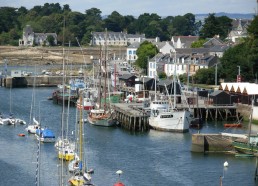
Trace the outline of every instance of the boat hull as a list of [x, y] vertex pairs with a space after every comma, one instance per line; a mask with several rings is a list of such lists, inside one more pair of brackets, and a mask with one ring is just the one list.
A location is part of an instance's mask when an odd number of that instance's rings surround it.
[[235, 128], [241, 128], [242, 126], [242, 124], [224, 124], [224, 127], [227, 128], [232, 128], [230, 127]]
[[61, 159], [68, 161], [70, 161], [74, 159], [75, 155], [70, 153], [66, 154], [66, 153], [59, 152], [58, 154], [58, 158]]
[[186, 111], [168, 112], [163, 112], [156, 116], [150, 116], [149, 120], [149, 124], [152, 129], [163, 131], [172, 132], [176, 132], [185, 133], [189, 131], [190, 117], [190, 112], [185, 110]]
[[250, 144], [249, 145], [246, 143], [237, 142], [233, 142], [232, 144], [237, 152], [247, 154], [253, 154], [258, 153], [258, 146]]
[[93, 125], [97, 126], [110, 127], [115, 126], [116, 122], [114, 120], [110, 118], [97, 119], [93, 119], [90, 117], [88, 117], [88, 122]]

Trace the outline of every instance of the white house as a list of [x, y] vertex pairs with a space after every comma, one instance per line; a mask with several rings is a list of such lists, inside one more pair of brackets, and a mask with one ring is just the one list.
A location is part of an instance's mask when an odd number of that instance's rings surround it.
[[137, 58], [136, 52], [140, 45], [140, 43], [138, 42], [134, 42], [136, 43], [133, 43], [127, 47], [126, 58], [127, 61], [134, 62], [136, 61], [138, 57]]

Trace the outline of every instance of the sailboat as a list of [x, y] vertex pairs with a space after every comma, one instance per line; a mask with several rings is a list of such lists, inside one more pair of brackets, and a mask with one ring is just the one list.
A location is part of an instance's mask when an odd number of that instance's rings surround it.
[[251, 134], [251, 127], [252, 123], [253, 115], [254, 99], [252, 99], [252, 103], [251, 108], [249, 120], [249, 128], [248, 137], [246, 139], [242, 138], [236, 139], [232, 144], [235, 149], [237, 152], [246, 154], [253, 155], [256, 153], [258, 153], [258, 134]]
[[176, 56], [175, 59], [174, 64], [175, 64], [173, 80], [173, 88], [174, 102], [172, 106], [170, 105], [168, 101], [161, 100], [157, 100], [156, 97], [156, 75], [155, 78], [155, 100], [150, 104], [151, 114], [149, 118], [149, 124], [152, 129], [163, 131], [174, 132], [180, 132], [184, 133], [189, 131], [189, 125], [192, 119], [192, 115], [189, 108], [187, 109], [177, 109], [176, 106], [176, 96], [177, 91], [176, 86]]
[[[82, 114], [83, 116], [82, 110], [84, 109], [80, 108], [80, 112], [79, 114], [80, 116], [78, 129], [79, 149], [79, 155], [76, 159], [75, 166], [77, 167], [74, 172], [74, 175], [69, 179], [69, 183], [73, 186], [94, 185], [91, 182], [91, 174], [94, 172], [91, 170], [87, 170], [86, 164], [84, 160], [84, 126], [82, 120]], [[82, 102], [82, 97], [80, 94], [80, 102]]]
[[[33, 83], [32, 98], [30, 112], [30, 120], [28, 125], [25, 129], [28, 133], [35, 134], [37, 129], [40, 129], [40, 125], [38, 121], [36, 120], [35, 115], [35, 90], [36, 76], [34, 76]], [[35, 75], [36, 73], [36, 65], [35, 67]]]
[[[107, 84], [107, 41], [105, 44], [105, 53], [103, 62], [102, 59], [102, 52], [100, 52], [100, 58], [99, 62], [100, 72], [102, 72], [102, 76], [104, 76], [104, 91], [102, 94], [101, 89], [101, 77], [99, 77], [99, 92], [98, 90], [99, 96], [99, 101], [98, 106], [96, 103], [96, 105], [98, 108], [90, 110], [90, 112], [88, 115], [88, 121], [93, 125], [108, 127], [116, 125], [115, 124], [115, 120], [113, 120], [112, 115], [111, 109], [107, 107], [107, 97], [108, 93], [106, 87], [110, 85]], [[104, 95], [103, 101], [101, 101], [102, 95]], [[106, 40], [107, 38], [107, 31], [106, 33]], [[103, 104], [102, 102], [104, 102], [104, 106]], [[103, 105], [103, 109], [102, 107]]]
[[[57, 140], [55, 144], [55, 146], [58, 152], [58, 158], [63, 160], [70, 161], [74, 159], [75, 155], [74, 149], [75, 147], [73, 143], [68, 138], [68, 131], [69, 131], [68, 127], [70, 103], [71, 95], [69, 90], [67, 106], [67, 111], [66, 116], [67, 114], [66, 121], [66, 135], [64, 134], [65, 124], [65, 103], [64, 105], [65, 100], [63, 97], [62, 101], [63, 99], [61, 118], [61, 135]], [[68, 70], [65, 70], [64, 49], [63, 48], [63, 73], [64, 71], [63, 78], [63, 85], [65, 84], [66, 79], [65, 79], [67, 71]], [[64, 85], [62, 90], [64, 93], [65, 88]]]

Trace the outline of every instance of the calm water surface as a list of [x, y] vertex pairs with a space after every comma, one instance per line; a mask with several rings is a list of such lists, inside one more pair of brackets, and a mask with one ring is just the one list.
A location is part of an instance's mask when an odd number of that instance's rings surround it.
[[[254, 180], [255, 166], [255, 158], [237, 158], [233, 155], [217, 154], [210, 154], [206, 155], [197, 153], [191, 153], [191, 134], [198, 132], [193, 130], [186, 134], [181, 134], [161, 132], [150, 130], [149, 132], [139, 133], [130, 132], [119, 128], [106, 128], [96, 127], [85, 123], [85, 141], [87, 164], [89, 168], [93, 168], [96, 171], [92, 177], [94, 185], [101, 186], [111, 186], [117, 181], [118, 177], [115, 172], [120, 169], [125, 173], [121, 177], [122, 182], [127, 186], [158, 186], [163, 185], [192, 186], [196, 185], [213, 186], [219, 186], [219, 177], [224, 175], [223, 185], [246, 186], [251, 186], [256, 185]], [[34, 135], [27, 135], [24, 130], [26, 126], [20, 125], [14, 126], [0, 125], [0, 185], [25, 186], [31, 186], [35, 185], [37, 146], [37, 142]], [[8, 114], [11, 106], [11, 111], [18, 117], [29, 121], [32, 96], [32, 88], [12, 89], [8, 89], [0, 87], [0, 112]], [[42, 125], [47, 126], [55, 132], [56, 136], [60, 136], [61, 116], [61, 106], [54, 104], [46, 98], [51, 95], [53, 88], [36, 88], [36, 102], [35, 107], [36, 115], [40, 116]], [[55, 149], [53, 144], [42, 144], [40, 158], [40, 182], [42, 186], [58, 186], [60, 178], [59, 170], [60, 168]], [[221, 123], [210, 122], [205, 124], [200, 133], [216, 133], [225, 131]], [[71, 107], [69, 117], [69, 135], [74, 129], [76, 117], [76, 109]], [[227, 132], [244, 133], [246, 128], [240, 129], [227, 130]], [[70, 174], [64, 170], [65, 180], [65, 185]], [[224, 161], [228, 161], [229, 167], [223, 168]], [[25, 133], [26, 137], [19, 137], [18, 133]]]

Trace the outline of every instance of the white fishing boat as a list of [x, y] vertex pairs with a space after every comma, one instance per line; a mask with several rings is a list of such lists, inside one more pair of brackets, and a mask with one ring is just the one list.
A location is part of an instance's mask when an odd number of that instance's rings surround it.
[[[172, 105], [170, 98], [167, 102], [162, 100], [156, 100], [156, 89], [155, 92], [155, 100], [151, 103], [150, 107], [151, 113], [149, 119], [149, 124], [152, 129], [163, 131], [174, 132], [180, 132], [184, 133], [189, 131], [189, 127], [190, 123], [193, 118], [193, 116], [190, 111], [190, 108], [186, 109], [178, 109], [176, 106], [176, 98], [182, 95], [177, 95], [178, 90], [177, 92], [176, 85], [176, 73], [174, 70], [173, 87], [174, 102]], [[155, 88], [156, 86], [156, 77], [155, 79]], [[176, 56], [175, 58], [175, 66], [176, 64]], [[169, 95], [168, 92], [167, 90], [167, 94]], [[181, 94], [181, 89], [180, 92]]]

